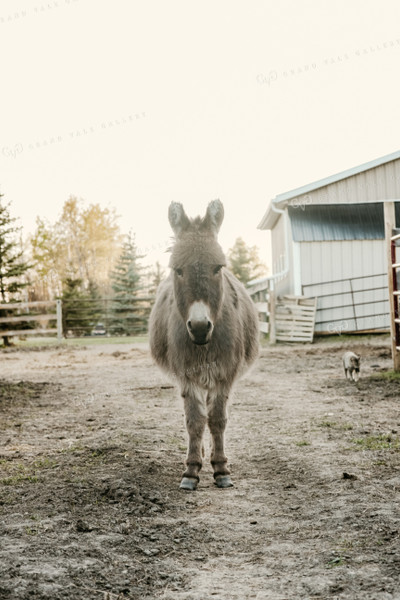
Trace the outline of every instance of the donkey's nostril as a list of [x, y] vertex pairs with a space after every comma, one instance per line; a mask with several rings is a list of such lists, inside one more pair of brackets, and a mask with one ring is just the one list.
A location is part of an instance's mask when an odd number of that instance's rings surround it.
[[212, 323], [209, 321], [208, 320], [207, 326], [207, 330], [210, 331], [212, 327]]
[[192, 331], [192, 324], [190, 320], [187, 322], [187, 326], [190, 331]]

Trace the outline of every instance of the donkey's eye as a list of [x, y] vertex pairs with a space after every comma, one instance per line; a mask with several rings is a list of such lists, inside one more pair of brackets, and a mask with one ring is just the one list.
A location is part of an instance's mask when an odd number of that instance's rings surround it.
[[214, 267], [213, 272], [215, 275], [219, 273], [221, 270], [223, 265], [216, 265], [218, 266]]
[[181, 277], [183, 276], [183, 270], [180, 268], [176, 268], [175, 271], [178, 276]]

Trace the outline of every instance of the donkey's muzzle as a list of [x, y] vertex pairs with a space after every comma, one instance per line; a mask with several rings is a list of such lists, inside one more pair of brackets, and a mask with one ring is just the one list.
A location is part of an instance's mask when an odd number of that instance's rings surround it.
[[209, 343], [213, 329], [213, 324], [209, 316], [208, 307], [202, 302], [195, 302], [192, 306], [189, 312], [189, 318], [186, 324], [189, 335], [193, 342], [198, 345], [203, 345]]

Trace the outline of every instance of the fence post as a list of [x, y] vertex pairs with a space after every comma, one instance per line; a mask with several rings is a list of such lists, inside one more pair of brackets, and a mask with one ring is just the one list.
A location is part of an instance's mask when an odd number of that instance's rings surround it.
[[276, 322], [275, 313], [276, 299], [274, 279], [271, 279], [269, 293], [269, 339], [270, 343], [275, 344], [276, 342]]
[[57, 325], [57, 336], [58, 340], [62, 340], [62, 302], [60, 299], [56, 300], [56, 305]]
[[397, 349], [396, 338], [396, 328], [395, 315], [397, 311], [395, 309], [395, 304], [398, 300], [394, 293], [394, 278], [396, 274], [393, 269], [392, 247], [391, 238], [393, 234], [393, 230], [396, 226], [395, 211], [395, 205], [393, 201], [386, 201], [384, 204], [384, 210], [385, 232], [388, 272], [388, 284], [390, 313], [390, 324], [391, 344], [393, 364], [395, 371], [400, 371], [400, 353]]

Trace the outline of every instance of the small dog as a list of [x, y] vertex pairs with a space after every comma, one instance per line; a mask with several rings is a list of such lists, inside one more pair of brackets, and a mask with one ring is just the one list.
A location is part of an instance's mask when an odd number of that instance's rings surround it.
[[359, 378], [360, 374], [360, 362], [361, 356], [350, 351], [343, 354], [343, 363], [346, 379], [348, 379], [357, 382]]

